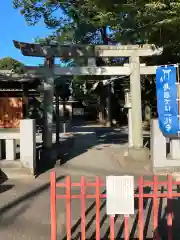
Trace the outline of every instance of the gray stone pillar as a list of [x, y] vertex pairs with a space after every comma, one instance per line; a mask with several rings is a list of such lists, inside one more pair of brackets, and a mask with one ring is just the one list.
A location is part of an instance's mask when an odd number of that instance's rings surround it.
[[44, 115], [43, 134], [43, 147], [46, 149], [51, 149], [52, 147], [52, 137], [53, 119], [53, 109], [54, 91], [54, 82], [53, 65], [54, 59], [50, 58], [46, 60], [45, 68], [45, 73], [44, 90]]
[[34, 175], [36, 171], [36, 127], [35, 120], [33, 119], [23, 119], [25, 120], [20, 120], [20, 160], [22, 164], [22, 166], [30, 170], [31, 174], [33, 174]]
[[59, 105], [59, 96], [57, 92], [56, 93], [56, 143], [59, 143], [59, 139], [60, 129], [60, 120]]
[[130, 77], [130, 85], [131, 95], [132, 117], [132, 131], [133, 143], [133, 147], [138, 149], [143, 147], [143, 143], [142, 124], [142, 116], [141, 97], [141, 91], [140, 72], [140, 67], [139, 56], [132, 56], [129, 58], [130, 70], [131, 72]]

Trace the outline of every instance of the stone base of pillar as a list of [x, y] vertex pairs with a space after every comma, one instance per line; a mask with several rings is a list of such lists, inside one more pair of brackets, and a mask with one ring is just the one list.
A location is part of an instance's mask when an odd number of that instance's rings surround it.
[[112, 123], [108, 121], [107, 123], [106, 121], [106, 126], [108, 127], [112, 127]]
[[[43, 148], [40, 153], [40, 160], [37, 162], [39, 163], [38, 166], [38, 171], [41, 172], [45, 170], [53, 168], [58, 158], [58, 151], [55, 146], [55, 148]], [[59, 144], [56, 145], [59, 146]]]
[[135, 161], [148, 161], [150, 158], [150, 153], [149, 149], [144, 147], [144, 148], [137, 149], [133, 147], [132, 147], [128, 149], [128, 157], [134, 160]]
[[180, 171], [180, 159], [172, 159], [172, 155], [177, 157], [178, 151], [177, 153], [175, 149], [177, 149], [180, 143], [172, 141], [171, 144], [171, 148], [169, 156], [167, 156], [167, 148], [166, 139], [163, 135], [159, 128], [158, 120], [157, 119], [153, 119], [152, 121], [151, 119], [151, 157], [153, 168], [154, 175], [155, 174], [161, 173], [166, 174]]

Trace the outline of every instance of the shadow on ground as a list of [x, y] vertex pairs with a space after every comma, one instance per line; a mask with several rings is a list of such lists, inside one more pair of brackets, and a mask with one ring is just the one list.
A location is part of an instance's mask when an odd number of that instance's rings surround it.
[[[180, 198], [168, 200], [168, 208], [165, 199], [160, 198], [158, 202], [158, 218], [157, 220], [158, 228], [154, 230], [153, 221], [153, 214], [154, 216], [153, 207], [153, 198], [144, 198], [143, 205], [144, 212], [143, 213], [143, 239], [154, 239], [169, 240], [167, 239], [180, 240], [180, 233], [179, 229], [180, 223]], [[87, 209], [85, 213], [86, 219], [86, 224], [85, 228], [86, 234], [86, 239], [91, 240], [96, 239], [96, 204], [94, 201]], [[100, 207], [100, 216], [101, 216], [99, 225], [100, 227], [100, 232], [101, 236], [100, 239], [105, 240], [110, 238], [109, 216], [106, 215], [106, 203], [105, 199], [102, 199]], [[138, 199], [135, 199], [135, 213], [133, 217], [132, 214], [129, 218], [129, 239], [134, 240], [139, 240], [139, 222]], [[115, 216], [115, 239], [124, 239], [124, 222], [123, 218], [119, 216]], [[71, 229], [72, 239], [77, 240], [81, 239], [81, 217], [79, 220], [73, 225]], [[172, 226], [168, 226], [167, 217], [169, 213], [173, 214], [173, 219]], [[149, 187], [144, 187], [144, 194], [152, 193], [152, 189]], [[159, 188], [159, 192], [164, 193], [168, 190], [163, 187]], [[59, 235], [59, 239], [66, 240], [66, 233], [62, 238]], [[178, 193], [179, 191], [180, 188], [178, 186]], [[103, 195], [106, 192], [102, 192]], [[135, 192], [138, 193], [138, 190]]]
[[6, 174], [0, 169], [0, 184], [4, 183], [8, 178]]
[[[86, 125], [84, 126], [82, 125], [72, 126], [72, 131], [75, 137], [67, 139], [63, 141], [58, 144], [53, 145], [54, 152], [56, 152], [56, 156], [51, 161], [47, 161], [47, 159], [42, 159], [39, 157], [42, 150], [41, 145], [37, 146], [37, 176], [43, 173], [52, 168], [56, 165], [62, 166], [63, 165], [72, 159], [80, 155], [86, 153], [90, 149], [95, 147], [98, 151], [102, 149], [102, 145], [106, 146], [116, 145], [120, 145], [127, 144], [128, 140], [127, 127], [114, 128], [110, 128], [101, 126], [101, 127], [94, 125]], [[144, 134], [144, 146], [150, 147], [150, 139], [148, 134]]]
[[73, 138], [68, 138], [64, 141], [60, 141], [60, 143], [58, 144], [53, 144], [53, 152], [55, 152], [56, 153], [52, 161], [48, 161], [48, 160], [40, 157], [40, 152], [42, 151], [42, 147], [41, 144], [37, 145], [37, 176], [38, 176], [48, 170], [53, 168], [57, 162], [58, 159], [58, 163], [60, 167], [61, 166], [72, 159], [86, 152], [91, 148], [96, 146], [97, 147], [97, 149], [100, 144], [112, 145], [110, 144], [123, 144], [127, 143], [128, 139], [128, 135], [125, 133], [123, 133], [123, 130], [104, 127], [85, 126], [85, 127], [78, 126], [74, 126], [72, 130], [73, 134], [74, 134]]
[[[86, 234], [86, 239], [91, 240], [97, 239], [96, 238], [96, 202], [93, 202], [87, 209], [85, 213], [86, 219], [86, 224], [85, 228]], [[100, 239], [105, 240], [110, 238], [109, 216], [107, 216], [106, 211], [106, 203], [105, 199], [101, 199], [100, 211], [100, 216], [101, 216], [99, 225], [100, 227]], [[149, 198], [145, 198], [143, 203], [144, 211], [146, 211], [146, 217], [144, 227], [144, 239], [153, 239], [153, 238], [149, 233], [151, 227], [150, 224], [150, 220], [152, 212], [152, 202], [153, 200]], [[139, 200], [135, 199], [135, 214], [134, 216], [130, 216], [129, 223], [129, 231], [130, 229], [129, 235], [129, 239], [139, 239], [138, 236], [138, 221], [139, 217], [138, 206], [138, 201]], [[115, 239], [124, 239], [124, 222], [123, 217], [117, 216], [116, 214], [115, 219]], [[72, 226], [71, 230], [72, 238], [70, 239], [77, 240], [81, 239], [81, 218], [79, 218], [79, 220]], [[147, 194], [151, 192], [151, 188], [147, 187], [143, 189], [145, 190], [143, 192]], [[59, 236], [60, 239], [65, 240], [67, 237], [65, 233], [65, 236], [62, 238]], [[102, 194], [105, 194], [105, 191], [103, 191]], [[136, 189], [136, 193], [138, 192]]]
[[[173, 199], [167, 199], [167, 204], [162, 215], [161, 219], [159, 220], [158, 227], [156, 230], [156, 234], [161, 238], [159, 239], [166, 240], [171, 239], [175, 240], [179, 240], [180, 238], [180, 232], [179, 228], [180, 224], [180, 198], [178, 197], [177, 197]], [[170, 220], [169, 225], [168, 223], [168, 215], [172, 215], [172, 225]], [[180, 186], [177, 186], [177, 192], [180, 193]], [[161, 192], [163, 193], [165, 189], [162, 186]], [[160, 204], [161, 206], [162, 199], [160, 199]]]
[[5, 192], [13, 188], [14, 185], [10, 184], [4, 184], [8, 179], [7, 175], [3, 172], [0, 170], [0, 194]]
[[[34, 190], [27, 193], [22, 196], [18, 197], [14, 200], [8, 203], [2, 207], [0, 209], [0, 228], [5, 225], [6, 226], [7, 226], [15, 221], [17, 217], [21, 216], [21, 214], [25, 212], [28, 207], [29, 209], [30, 204], [32, 199], [39, 196], [41, 194], [46, 191], [50, 188], [50, 183], [47, 183], [43, 185], [42, 186], [35, 189]], [[8, 213], [15, 208], [19, 208], [14, 212], [13, 210], [13, 213], [10, 217]], [[65, 178], [65, 176], [61, 176], [57, 178], [57, 181], [59, 181]], [[46, 218], [48, 216], [42, 216]]]
[[[168, 239], [168, 232], [172, 232], [172, 240], [180, 240], [180, 233], [179, 229], [180, 223], [180, 198], [172, 199], [168, 200], [168, 209], [165, 199], [160, 198], [158, 202], [158, 228], [154, 230], [153, 225], [153, 198], [146, 197], [148, 198], [144, 198], [143, 205], [144, 212], [143, 215], [143, 220], [144, 224], [143, 233], [144, 239], [157, 239], [151, 235], [159, 233], [161, 240], [165, 240]], [[8, 226], [8, 224], [14, 222], [30, 205], [31, 200], [49, 189], [50, 185], [47, 183], [7, 204], [4, 207], [0, 208], [0, 213], [1, 217], [5, 215], [5, 219], [0, 217], [0, 226]], [[86, 218], [86, 224], [85, 228], [87, 236], [86, 239], [93, 240], [96, 238], [96, 203], [93, 199], [87, 207], [85, 212]], [[100, 207], [99, 209], [101, 218], [100, 219], [101, 239], [105, 240], [109, 238], [110, 233], [109, 222], [109, 218], [106, 214], [106, 203], [105, 199], [101, 199]], [[129, 239], [139, 239], [138, 234], [138, 228], [139, 214], [138, 207], [139, 203], [138, 199], [135, 199], [135, 214], [130, 216], [129, 221]], [[124, 222], [123, 217], [115, 216], [115, 239], [124, 239]], [[81, 239], [81, 217], [72, 226], [71, 230], [72, 238], [70, 238], [76, 240]], [[173, 226], [167, 225], [167, 215], [173, 213]], [[149, 187], [144, 187], [144, 194], [152, 193], [153, 189]], [[8, 211], [20, 206], [10, 217], [6, 217], [6, 213], [8, 216]], [[164, 187], [160, 187], [158, 192], [164, 193], [168, 190]], [[66, 233], [60, 236], [57, 235], [58, 239], [66, 240]], [[65, 176], [60, 176], [62, 177], [57, 178], [57, 181], [63, 180]], [[178, 188], [172, 190], [175, 192], [180, 192], [179, 185]], [[102, 189], [101, 193], [103, 194], [106, 192]], [[138, 194], [138, 189], [134, 192]], [[58, 199], [58, 202], [63, 200]], [[73, 208], [71, 210], [73, 213]], [[77, 213], [80, 215], [80, 212]], [[43, 216], [45, 218], [47, 217]]]
[[124, 144], [128, 142], [128, 135], [121, 130], [117, 130], [112, 128], [102, 127], [91, 127], [87, 126], [89, 127], [74, 127], [74, 144], [73, 148], [69, 149], [63, 148], [65, 149], [61, 149], [60, 156], [61, 160], [61, 164], [63, 164], [75, 157], [76, 157], [86, 152], [90, 149], [94, 147], [98, 149], [99, 145]]
[[2, 184], [4, 185], [0, 185], [0, 194], [5, 192], [13, 188], [14, 185], [10, 184]]

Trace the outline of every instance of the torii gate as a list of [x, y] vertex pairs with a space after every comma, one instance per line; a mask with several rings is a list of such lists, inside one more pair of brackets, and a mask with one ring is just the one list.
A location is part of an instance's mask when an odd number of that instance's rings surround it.
[[[122, 45], [118, 46], [100, 45], [79, 45], [37, 44], [33, 44], [14, 41], [15, 47], [21, 50], [22, 54], [26, 56], [42, 57], [47, 59], [47, 63], [45, 66], [35, 67], [27, 67], [28, 73], [34, 75], [40, 76], [44, 75], [44, 86], [46, 93], [44, 95], [45, 117], [46, 115], [45, 126], [47, 131], [44, 137], [44, 146], [49, 149], [52, 145], [52, 117], [53, 107], [54, 85], [54, 80], [55, 76], [70, 75], [130, 75], [131, 106], [132, 108], [132, 133], [133, 147], [138, 149], [143, 147], [142, 124], [141, 94], [140, 75], [155, 74], [157, 66], [140, 66], [140, 57], [147, 56], [159, 55], [163, 52], [162, 48], [157, 48], [153, 45], [148, 44], [142, 45]], [[54, 65], [53, 59], [56, 57], [62, 57], [67, 59], [80, 57], [94, 59], [93, 66], [83, 67], [61, 67]], [[108, 67], [104, 66], [100, 67], [95, 66], [95, 57], [129, 57], [129, 65]]]

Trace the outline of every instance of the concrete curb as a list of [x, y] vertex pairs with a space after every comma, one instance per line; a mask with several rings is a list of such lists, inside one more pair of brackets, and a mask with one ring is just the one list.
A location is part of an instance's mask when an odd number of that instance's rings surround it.
[[35, 175], [29, 174], [31, 173], [26, 170], [27, 169], [19, 168], [1, 168], [2, 174], [6, 176], [7, 179], [28, 179], [26, 178], [31, 179], [35, 179]]

